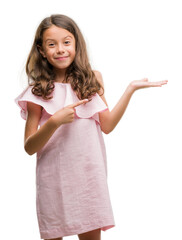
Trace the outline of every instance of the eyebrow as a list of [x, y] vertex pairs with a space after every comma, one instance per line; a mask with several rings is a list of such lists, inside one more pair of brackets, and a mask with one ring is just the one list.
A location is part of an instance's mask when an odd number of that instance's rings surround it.
[[[44, 42], [51, 41], [55, 41], [55, 39], [46, 39], [46, 41]], [[72, 38], [73, 37], [69, 35], [65, 37], [64, 38], [64, 39], [68, 38]]]
[[72, 37], [73, 36], [69, 35], [64, 38], [66, 38], [70, 37], [71, 39]]

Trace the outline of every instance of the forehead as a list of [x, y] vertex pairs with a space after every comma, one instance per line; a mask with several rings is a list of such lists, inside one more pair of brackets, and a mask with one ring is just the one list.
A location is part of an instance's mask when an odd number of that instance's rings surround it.
[[44, 31], [43, 36], [43, 41], [46, 41], [48, 39], [55, 39], [55, 40], [59, 39], [63, 39], [67, 37], [70, 37], [74, 39], [74, 38], [73, 34], [68, 31], [67, 30], [60, 27], [58, 27], [54, 25], [52, 25], [52, 26]]

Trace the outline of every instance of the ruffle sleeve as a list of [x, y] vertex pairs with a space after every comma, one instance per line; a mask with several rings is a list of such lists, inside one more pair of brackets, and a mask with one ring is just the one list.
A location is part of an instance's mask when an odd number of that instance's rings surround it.
[[[32, 87], [27, 87], [15, 100], [15, 101], [20, 108], [21, 110], [21, 117], [26, 120], [27, 114], [27, 102], [32, 102], [43, 107], [44, 110], [50, 115], [52, 115], [59, 110], [71, 104], [75, 103], [79, 101], [78, 97], [72, 89], [70, 84], [68, 83], [55, 83], [55, 87], [53, 93], [53, 98], [49, 100], [45, 100], [40, 97], [37, 96], [32, 93]], [[106, 105], [97, 93], [92, 97], [92, 100], [85, 104], [80, 105], [75, 108], [75, 114], [76, 114], [78, 118], [92, 118], [96, 120], [99, 124], [99, 114], [97, 113], [107, 110], [108, 108]]]

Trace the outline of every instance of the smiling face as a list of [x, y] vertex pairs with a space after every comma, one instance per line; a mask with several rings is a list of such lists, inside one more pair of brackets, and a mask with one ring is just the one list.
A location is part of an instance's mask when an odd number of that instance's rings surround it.
[[44, 31], [43, 36], [43, 41], [41, 49], [40, 47], [40, 52], [45, 59], [46, 57], [48, 61], [54, 68], [55, 72], [59, 74], [61, 73], [65, 73], [66, 70], [74, 60], [76, 52], [75, 49], [75, 39], [72, 33], [71, 33], [65, 29], [52, 25], [51, 27]]

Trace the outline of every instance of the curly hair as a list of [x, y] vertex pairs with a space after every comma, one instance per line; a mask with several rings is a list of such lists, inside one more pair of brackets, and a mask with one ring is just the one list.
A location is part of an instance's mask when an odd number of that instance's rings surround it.
[[100, 92], [100, 90], [104, 93], [103, 87], [98, 81], [90, 65], [87, 52], [86, 45], [85, 41], [81, 32], [76, 23], [70, 18], [64, 15], [56, 14], [46, 18], [42, 21], [38, 27], [36, 32], [35, 37], [32, 48], [29, 54], [26, 65], [26, 72], [28, 77], [28, 81], [29, 85], [33, 86], [32, 91], [33, 95], [40, 96], [46, 100], [52, 98], [51, 94], [54, 90], [55, 74], [53, 66], [48, 62], [46, 58], [43, 58], [39, 50], [43, 43], [43, 34], [45, 30], [50, 28], [53, 25], [65, 29], [71, 33], [72, 33], [75, 39], [76, 47], [76, 52], [74, 60], [71, 64], [66, 70], [65, 82], [71, 84], [72, 89], [76, 92], [77, 96], [80, 100], [86, 98], [90, 99], [93, 95]]

